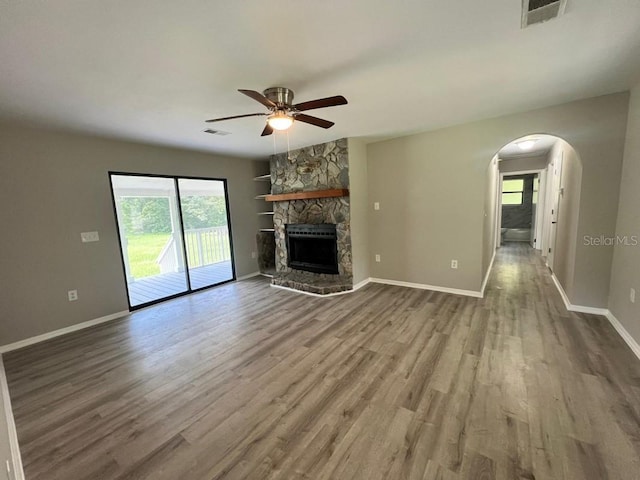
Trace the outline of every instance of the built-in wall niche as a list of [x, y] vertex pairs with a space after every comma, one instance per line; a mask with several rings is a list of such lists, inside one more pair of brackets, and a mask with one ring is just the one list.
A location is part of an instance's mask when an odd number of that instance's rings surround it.
[[257, 213], [259, 218], [260, 228], [256, 235], [256, 241], [258, 268], [260, 273], [264, 276], [272, 278], [275, 272], [275, 243], [273, 223], [273, 218], [274, 212], [271, 203], [265, 203], [264, 201], [271, 193], [271, 173], [265, 173], [254, 178], [254, 180], [259, 187], [258, 189], [259, 193], [255, 196], [255, 200], [259, 202], [260, 207]]

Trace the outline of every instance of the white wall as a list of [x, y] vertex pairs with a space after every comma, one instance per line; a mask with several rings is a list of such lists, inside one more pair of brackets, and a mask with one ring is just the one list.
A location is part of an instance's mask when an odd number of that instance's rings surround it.
[[548, 152], [547, 154], [526, 157], [502, 159], [499, 163], [499, 168], [500, 172], [504, 173], [537, 170], [541, 170], [546, 168], [548, 161]]
[[[631, 95], [624, 155], [624, 159], [616, 229], [616, 236], [637, 236], [640, 240], [640, 84], [632, 90]], [[640, 344], [640, 245], [628, 245], [620, 244], [615, 247], [612, 267], [609, 304], [609, 309], [636, 341]], [[636, 289], [636, 303], [631, 303], [630, 298], [630, 288]]]
[[353, 281], [355, 285], [369, 278], [369, 266], [370, 256], [369, 251], [368, 212], [369, 205], [368, 194], [368, 178], [366, 146], [363, 141], [355, 138], [348, 139], [350, 192], [352, 260], [353, 264]]
[[562, 157], [562, 172], [560, 186], [562, 190], [559, 201], [555, 246], [550, 246], [555, 249], [553, 271], [566, 293], [570, 299], [574, 297], [576, 251], [578, 240], [578, 229], [580, 210], [580, 204], [582, 176], [582, 165], [575, 150], [566, 141], [559, 139], [548, 154], [550, 158]]
[[483, 241], [483, 259], [482, 266], [483, 278], [486, 278], [494, 254], [497, 247], [496, 240], [498, 216], [497, 207], [497, 194], [500, 187], [499, 183], [500, 179], [499, 164], [497, 157], [494, 157], [487, 167], [484, 206]]
[[[544, 133], [558, 136], [576, 148], [583, 166], [578, 237], [590, 232], [614, 233], [628, 106], [628, 93], [619, 93], [540, 109], [375, 143], [368, 144], [369, 198], [371, 202], [380, 201], [380, 212], [369, 211], [371, 254], [381, 254], [382, 263], [371, 263], [371, 277], [479, 291], [483, 275], [483, 230], [487, 164], [500, 148], [512, 140], [529, 134]], [[579, 243], [576, 247], [574, 279], [571, 302], [578, 305], [603, 307], [607, 305], [612, 248], [588, 249]], [[459, 259], [459, 270], [450, 269], [450, 259]]]

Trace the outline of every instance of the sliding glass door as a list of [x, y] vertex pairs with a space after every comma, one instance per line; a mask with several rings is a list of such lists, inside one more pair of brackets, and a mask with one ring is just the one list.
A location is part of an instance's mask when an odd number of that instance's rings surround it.
[[225, 180], [217, 180], [111, 173], [111, 183], [130, 307], [133, 309], [234, 279], [234, 272], [228, 214], [226, 184]]
[[231, 263], [231, 249], [226, 200], [225, 186], [223, 181], [215, 180], [185, 179], [179, 178], [178, 183], [180, 194], [180, 203], [184, 228], [188, 270], [190, 282], [193, 289], [203, 288], [233, 279], [233, 271]]

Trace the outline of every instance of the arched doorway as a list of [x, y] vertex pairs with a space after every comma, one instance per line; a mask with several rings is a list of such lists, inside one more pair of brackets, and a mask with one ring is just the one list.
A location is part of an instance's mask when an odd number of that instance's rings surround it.
[[493, 190], [495, 247], [499, 247], [506, 242], [522, 242], [528, 244], [543, 256], [547, 264], [567, 292], [571, 291], [573, 285], [582, 175], [582, 164], [576, 150], [559, 136], [539, 133], [519, 137], [504, 145], [496, 154], [489, 166], [487, 174], [488, 182]]

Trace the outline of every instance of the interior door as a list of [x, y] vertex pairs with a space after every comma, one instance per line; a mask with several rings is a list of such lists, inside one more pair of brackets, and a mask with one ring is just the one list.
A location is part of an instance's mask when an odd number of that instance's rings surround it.
[[536, 236], [536, 229], [539, 212], [538, 213], [539, 189], [539, 174], [536, 174], [533, 179], [532, 204], [532, 218], [530, 236], [530, 244], [535, 250], [537, 237]]
[[563, 159], [563, 155], [562, 154], [554, 159], [552, 168], [551, 193], [551, 204], [549, 232], [549, 244], [547, 258], [547, 265], [552, 271], [554, 270], [555, 252], [557, 230], [558, 224], [561, 193], [561, 182]]

